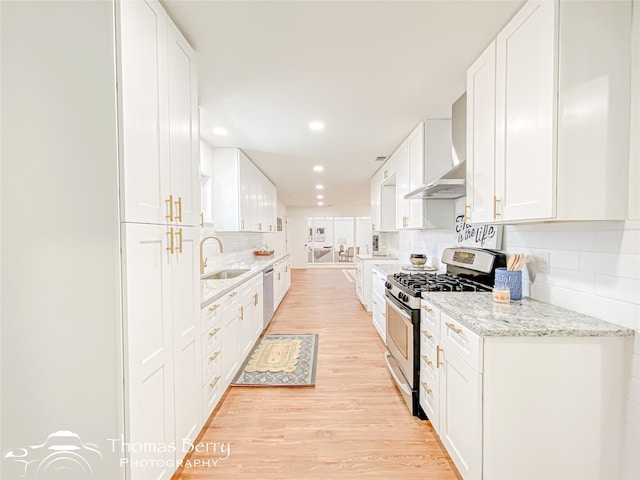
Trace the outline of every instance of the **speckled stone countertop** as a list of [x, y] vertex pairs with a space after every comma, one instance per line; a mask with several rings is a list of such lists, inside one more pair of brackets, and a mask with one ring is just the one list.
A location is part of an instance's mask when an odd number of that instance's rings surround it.
[[203, 308], [248, 280], [280, 260], [287, 257], [291, 254], [289, 253], [275, 257], [270, 257], [264, 258], [258, 257], [248, 258], [244, 261], [240, 261], [218, 268], [205, 272], [208, 274], [221, 270], [230, 268], [237, 269], [248, 269], [248, 271], [236, 277], [229, 279], [201, 280], [201, 308]]
[[356, 257], [361, 259], [362, 260], [368, 260], [366, 261], [375, 260], [399, 260], [395, 257], [389, 254], [390, 255], [382, 255], [360, 254], [356, 254]]
[[378, 270], [383, 273], [387, 275], [393, 274], [401, 271], [401, 267], [400, 264], [396, 263], [390, 263], [388, 264], [374, 264], [372, 268]]
[[629, 336], [634, 334], [634, 330], [547, 303], [528, 298], [506, 304], [494, 302], [492, 293], [456, 292], [423, 292], [421, 297], [435, 307], [466, 326], [474, 332], [482, 336]]

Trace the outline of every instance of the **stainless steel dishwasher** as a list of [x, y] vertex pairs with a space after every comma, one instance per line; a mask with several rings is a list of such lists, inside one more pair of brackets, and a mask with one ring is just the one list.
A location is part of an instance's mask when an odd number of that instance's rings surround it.
[[266, 330], [274, 314], [274, 302], [273, 279], [273, 274], [274, 270], [273, 267], [269, 267], [264, 271], [263, 286], [263, 321], [264, 329]]

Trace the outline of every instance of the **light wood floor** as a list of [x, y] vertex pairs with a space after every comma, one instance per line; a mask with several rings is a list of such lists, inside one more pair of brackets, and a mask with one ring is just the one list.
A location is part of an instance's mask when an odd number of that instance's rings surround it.
[[173, 478], [182, 480], [212, 478], [231, 479], [412, 479], [455, 479], [460, 478], [446, 453], [438, 442], [429, 423], [411, 416], [395, 387], [386, 367], [382, 342], [371, 322], [371, 315], [364, 310], [355, 295], [355, 287], [339, 269], [310, 269], [292, 271], [292, 286], [271, 323], [267, 333], [319, 333], [318, 367], [315, 387], [231, 387], [207, 426], [199, 442], [221, 442], [230, 445], [228, 458], [218, 461], [217, 466], [201, 467], [198, 462], [227, 455], [218, 453], [194, 453], [190, 460], [192, 467], [186, 467]]

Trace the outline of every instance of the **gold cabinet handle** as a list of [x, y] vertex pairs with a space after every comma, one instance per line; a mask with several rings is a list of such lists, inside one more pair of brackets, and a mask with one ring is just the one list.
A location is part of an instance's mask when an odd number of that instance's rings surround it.
[[169, 246], [165, 249], [171, 253], [171, 254], [175, 253], [174, 236], [174, 229], [172, 226], [167, 234], [169, 237]]
[[234, 291], [229, 294], [229, 298], [231, 298], [237, 295], [237, 291]]
[[383, 176], [385, 180], [388, 176], [388, 170], [385, 169], [384, 172]]
[[260, 231], [262, 231], [262, 223], [259, 223], [258, 226]]
[[216, 327], [213, 331], [209, 332], [209, 336], [212, 337], [216, 335], [220, 329], [219, 326], [217, 329]]
[[244, 230], [245, 226], [245, 222], [243, 218], [241, 221], [241, 229]]
[[429, 358], [425, 355], [422, 355], [422, 358], [427, 365], [430, 366], [432, 365], [432, 361], [428, 359]]
[[215, 352], [210, 358], [209, 356], [209, 360], [213, 362], [214, 361], [215, 361], [218, 356], [219, 356], [221, 352], [219, 351]]
[[431, 394], [432, 392], [432, 390], [428, 388], [428, 384], [427, 386], [426, 382], [421, 382], [421, 384], [427, 394]]
[[178, 196], [178, 200], [174, 203], [177, 208], [177, 212], [174, 216], [175, 220], [179, 222], [182, 222], [182, 198]]
[[221, 306], [219, 305], [221, 304], [215, 304], [211, 306], [207, 309], [210, 311], [214, 311]]
[[255, 293], [254, 296], [254, 306], [257, 306], [258, 304], [258, 293]]
[[174, 220], [173, 209], [173, 196], [169, 195], [168, 199], [165, 200], [167, 207], [168, 214], [164, 217], [166, 218], [171, 222], [175, 221]]
[[427, 313], [431, 313], [433, 310], [430, 308], [426, 306], [423, 306], [420, 308], [424, 309]]
[[209, 386], [213, 389], [216, 385], [220, 379], [222, 377], [218, 376], [217, 376]]
[[244, 320], [244, 308], [245, 307], [241, 306], [239, 307], [240, 319], [240, 320]]
[[439, 368], [442, 363], [440, 360], [440, 352], [444, 351], [443, 350], [438, 344], [436, 354], [437, 352], [436, 359], [436, 367]]
[[447, 322], [446, 321], [446, 326], [448, 327], [456, 333], [458, 333], [458, 334], [462, 333], [462, 329], [456, 328], [456, 327], [453, 323]]
[[497, 204], [500, 203], [501, 200], [495, 196], [493, 198], [493, 216], [494, 220], [501, 216], [500, 212], [498, 212]]
[[470, 215], [469, 216], [467, 212], [470, 211], [470, 204], [465, 203], [464, 207], [464, 211], [463, 222], [466, 223], [469, 221]]
[[176, 233], [177, 238], [178, 236], [178, 246], [176, 247], [176, 251], [179, 253], [183, 253], [182, 246], [183, 248], [183, 231], [180, 227]]
[[277, 279], [280, 280], [281, 279], [281, 275], [279, 271], [278, 274], [278, 275]]
[[204, 225], [204, 215], [201, 211], [200, 216], [200, 227], [203, 227]]
[[424, 336], [428, 339], [432, 339], [433, 337], [427, 330], [423, 330], [421, 331]]

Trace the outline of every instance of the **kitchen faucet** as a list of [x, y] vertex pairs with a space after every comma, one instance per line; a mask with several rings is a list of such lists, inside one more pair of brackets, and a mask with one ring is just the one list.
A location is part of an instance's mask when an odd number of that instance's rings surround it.
[[205, 269], [207, 265], [207, 257], [203, 258], [203, 246], [206, 240], [213, 239], [217, 241], [219, 245], [219, 249], [220, 253], [223, 253], [223, 245], [220, 239], [214, 235], [210, 235], [202, 238], [200, 242], [200, 275], [204, 274]]

